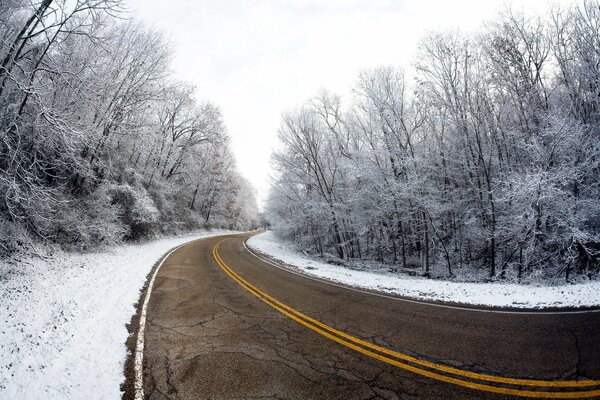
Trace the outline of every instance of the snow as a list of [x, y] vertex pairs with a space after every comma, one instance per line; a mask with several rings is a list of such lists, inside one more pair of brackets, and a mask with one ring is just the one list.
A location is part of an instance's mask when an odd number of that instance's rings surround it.
[[582, 283], [553, 286], [521, 285], [513, 283], [493, 282], [484, 283], [460, 282], [409, 276], [409, 275], [377, 270], [360, 270], [338, 265], [332, 265], [301, 254], [289, 245], [275, 237], [272, 232], [268, 231], [248, 239], [247, 245], [252, 249], [265, 254], [282, 263], [287, 267], [301, 273], [346, 285], [419, 300], [452, 302], [470, 305], [482, 305], [494, 307], [535, 308], [591, 307], [600, 305], [600, 282], [594, 281]]
[[61, 253], [45, 259], [33, 258], [22, 261], [15, 265], [0, 261], [0, 399], [49, 399], [68, 398], [121, 399], [120, 385], [124, 379], [123, 369], [127, 354], [125, 343], [128, 337], [127, 325], [135, 311], [134, 305], [138, 300], [148, 274], [156, 262], [170, 249], [191, 240], [231, 232], [214, 230], [158, 240], [143, 244], [123, 245], [108, 251], [86, 254]]

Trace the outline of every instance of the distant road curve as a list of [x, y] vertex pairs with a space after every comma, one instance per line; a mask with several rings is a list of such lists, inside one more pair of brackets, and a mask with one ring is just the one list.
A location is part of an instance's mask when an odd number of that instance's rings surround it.
[[527, 397], [532, 398], [583, 398], [600, 397], [600, 314], [593, 310], [574, 313], [482, 312], [478, 309], [405, 301], [333, 284], [293, 273], [250, 253], [243, 242], [254, 233], [200, 239], [176, 249], [163, 260], [147, 295], [144, 329], [139, 334], [143, 339], [138, 397], [154, 399], [249, 399], [253, 398], [296, 399], [403, 399], [422, 398], [493, 399]]

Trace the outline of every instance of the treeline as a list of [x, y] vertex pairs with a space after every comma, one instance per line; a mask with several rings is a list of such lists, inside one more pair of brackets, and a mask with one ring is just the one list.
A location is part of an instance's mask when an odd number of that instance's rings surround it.
[[432, 33], [422, 40], [413, 69], [407, 72], [388, 66], [361, 73], [349, 103], [343, 106], [338, 96], [325, 92], [284, 116], [279, 134], [283, 147], [272, 157], [278, 174], [268, 204], [268, 215], [277, 234], [317, 253], [334, 253], [340, 258], [372, 259], [406, 268], [422, 268], [422, 273], [453, 276], [459, 270], [479, 277], [564, 276], [569, 279], [576, 273], [591, 277], [599, 271], [600, 241], [600, 2], [590, 0], [577, 7], [553, 10], [544, 17], [528, 17], [508, 10], [479, 33], [467, 35], [458, 32]]
[[119, 0], [3, 0], [0, 4], [0, 186], [0, 256], [28, 248], [33, 242], [53, 242], [70, 248], [83, 249], [164, 233], [173, 233], [201, 227], [222, 227], [246, 230], [256, 224], [256, 205], [252, 187], [237, 173], [220, 111], [214, 104], [197, 101], [192, 85], [174, 80], [170, 71], [170, 43], [159, 33], [127, 19]]

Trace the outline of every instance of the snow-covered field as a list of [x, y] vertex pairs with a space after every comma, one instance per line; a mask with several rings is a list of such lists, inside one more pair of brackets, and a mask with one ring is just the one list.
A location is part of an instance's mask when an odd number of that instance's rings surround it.
[[31, 259], [13, 266], [0, 261], [0, 399], [117, 399], [121, 397], [120, 385], [124, 379], [123, 367], [127, 354], [125, 345], [128, 335], [126, 327], [135, 311], [135, 304], [145, 283], [145, 278], [158, 259], [170, 249], [193, 239], [229, 233], [215, 230], [153, 241], [145, 244], [120, 246], [108, 251], [86, 254], [60, 253], [49, 259]]
[[250, 248], [266, 254], [292, 267], [302, 273], [347, 285], [421, 300], [453, 302], [474, 305], [486, 305], [496, 307], [538, 308], [561, 307], [583, 307], [600, 305], [600, 282], [596, 281], [592, 282], [554, 286], [518, 285], [519, 284], [498, 282], [488, 283], [456, 282], [417, 277], [374, 269], [358, 270], [342, 266], [325, 263], [301, 254], [289, 245], [279, 240], [270, 231], [252, 237], [247, 243]]

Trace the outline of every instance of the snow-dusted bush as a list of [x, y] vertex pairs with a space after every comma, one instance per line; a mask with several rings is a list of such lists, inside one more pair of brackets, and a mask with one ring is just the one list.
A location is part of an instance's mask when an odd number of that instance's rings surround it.
[[0, 215], [0, 258], [12, 254], [25, 250], [31, 239], [24, 227], [20, 224], [15, 223], [6, 219], [4, 216]]
[[152, 225], [158, 221], [160, 214], [153, 201], [148, 195], [145, 189], [141, 188], [134, 188], [126, 184], [120, 185], [111, 185], [106, 191], [111, 203], [118, 212], [119, 218], [124, 226], [128, 229], [127, 237], [131, 239], [137, 239], [146, 235], [152, 230]]
[[70, 202], [56, 214], [53, 220], [53, 228], [46, 238], [52, 242], [58, 243], [68, 249], [89, 250], [114, 244], [119, 242], [128, 234], [129, 228], [121, 218], [121, 210], [111, 202], [110, 192], [106, 185], [101, 185], [98, 189], [82, 199]]

